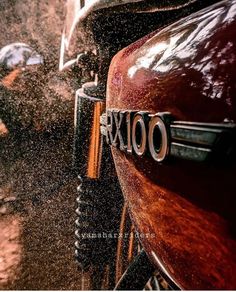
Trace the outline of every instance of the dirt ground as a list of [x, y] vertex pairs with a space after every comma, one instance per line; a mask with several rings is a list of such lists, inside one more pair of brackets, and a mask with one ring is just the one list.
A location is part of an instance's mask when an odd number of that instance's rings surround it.
[[71, 147], [72, 135], [71, 131], [66, 131], [59, 137], [45, 137], [41, 135], [19, 143], [7, 137], [0, 137], [1, 148], [0, 155], [0, 249], [0, 289], [24, 289], [31, 290], [38, 289], [42, 290], [47, 289], [81, 289], [81, 277], [74, 260], [74, 224], [75, 196], [74, 192], [76, 183], [71, 171]]
[[[35, 100], [36, 107], [31, 109], [36, 118], [40, 118], [46, 129], [53, 121], [53, 130], [47, 131], [42, 130], [31, 135], [26, 133], [21, 137], [8, 132], [5, 126], [0, 122], [0, 289], [54, 290], [69, 289], [79, 290], [81, 286], [81, 277], [74, 260], [74, 248], [75, 192], [76, 181], [71, 170], [73, 131], [73, 104], [74, 92], [71, 88], [66, 76], [61, 77], [58, 71], [58, 64], [61, 32], [63, 27], [65, 0], [34, 1], [28, 0], [0, 0], [0, 48], [14, 42], [23, 42], [28, 44], [44, 56], [49, 74], [39, 81], [44, 93]], [[16, 98], [22, 97], [21, 103], [17, 106], [23, 116], [27, 109], [27, 99], [32, 95], [24, 91]], [[37, 86], [31, 83], [32, 88]]]

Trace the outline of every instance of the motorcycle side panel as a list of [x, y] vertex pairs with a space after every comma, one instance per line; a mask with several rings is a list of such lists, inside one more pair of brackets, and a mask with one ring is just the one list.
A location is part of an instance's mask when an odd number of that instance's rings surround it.
[[[160, 165], [147, 156], [141, 158], [123, 153], [117, 149], [112, 148], [114, 160], [125, 198], [129, 205], [130, 213], [137, 230], [140, 234], [140, 239], [151, 261], [163, 270], [173, 282], [183, 289], [236, 289], [236, 283], [236, 211], [236, 189], [235, 178], [236, 168], [235, 164], [204, 164], [188, 161], [174, 160]], [[188, 17], [158, 32], [146, 37], [124, 49], [115, 56], [110, 67], [107, 91], [107, 109], [147, 111], [153, 113], [169, 111], [177, 120], [211, 123], [222, 123], [225, 119], [236, 122], [236, 1], [223, 1]]]

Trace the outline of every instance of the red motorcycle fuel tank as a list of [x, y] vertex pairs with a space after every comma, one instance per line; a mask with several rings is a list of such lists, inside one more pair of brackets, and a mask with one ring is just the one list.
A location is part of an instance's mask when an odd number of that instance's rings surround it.
[[[116, 126], [116, 131], [109, 137], [118, 175], [130, 213], [143, 246], [152, 262], [164, 272], [180, 289], [236, 289], [236, 169], [234, 155], [226, 161], [224, 144], [235, 150], [235, 135], [221, 137], [223, 142], [215, 153], [214, 159], [207, 159], [215, 145], [219, 133], [235, 131], [236, 115], [236, 1], [224, 1], [196, 13], [142, 39], [119, 52], [114, 58], [110, 66], [107, 89], [107, 111]], [[166, 155], [155, 157], [145, 151], [150, 145], [150, 122], [154, 118], [160, 124], [158, 138], [161, 134], [166, 133], [159, 146], [165, 153], [172, 153], [168, 159], [164, 159]], [[133, 123], [126, 134], [130, 137], [126, 142], [122, 141], [121, 117], [125, 116], [127, 123]], [[134, 116], [142, 134], [141, 138], [135, 137]], [[167, 117], [167, 123], [163, 124], [161, 117]], [[211, 142], [211, 134], [216, 136]], [[155, 113], [164, 113], [156, 117]], [[136, 147], [131, 143], [136, 140]], [[167, 124], [169, 130], [164, 131]], [[195, 131], [203, 133], [199, 136]], [[174, 143], [172, 135], [177, 139]], [[207, 148], [210, 144], [213, 148]]]

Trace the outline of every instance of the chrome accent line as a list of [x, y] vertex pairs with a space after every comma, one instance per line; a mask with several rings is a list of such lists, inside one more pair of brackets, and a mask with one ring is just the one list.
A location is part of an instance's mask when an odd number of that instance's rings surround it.
[[196, 143], [201, 145], [210, 146], [213, 144], [219, 134], [220, 134], [224, 131], [221, 129], [213, 129], [205, 127], [188, 126], [184, 125], [170, 125], [171, 135], [172, 139], [178, 140], [179, 141], [183, 141], [191, 143]]
[[213, 151], [210, 149], [204, 148], [186, 145], [178, 143], [172, 142], [171, 145], [170, 155], [173, 156], [184, 159], [189, 160], [200, 161], [198, 162], [205, 161], [208, 157], [208, 155]]

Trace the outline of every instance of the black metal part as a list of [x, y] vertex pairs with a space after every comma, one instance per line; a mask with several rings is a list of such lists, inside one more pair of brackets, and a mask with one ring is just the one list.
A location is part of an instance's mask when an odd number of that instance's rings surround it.
[[77, 215], [76, 226], [76, 241], [75, 245], [76, 249], [76, 258], [80, 268], [86, 270], [92, 265], [104, 265], [115, 260], [117, 237], [113, 236], [118, 233], [121, 206], [123, 202], [121, 192], [116, 178], [112, 178], [96, 180], [85, 178], [77, 189], [78, 195], [77, 201], [78, 207], [76, 210]]
[[143, 290], [146, 284], [150, 278], [153, 274], [155, 270], [154, 266], [151, 264], [144, 250], [142, 250], [135, 258], [131, 264], [129, 266], [117, 284], [114, 290]]
[[118, 232], [120, 217], [121, 207], [123, 203], [123, 199], [112, 158], [110, 147], [103, 142], [104, 138], [100, 133], [100, 125], [99, 121], [101, 113], [99, 112], [103, 109], [102, 87], [93, 82], [84, 84], [81, 89], [77, 91], [75, 113], [74, 163], [74, 167], [76, 172], [79, 176], [78, 196], [77, 201], [78, 207], [76, 211], [77, 215], [75, 236], [77, 240], [75, 244], [76, 250], [76, 258], [80, 268], [84, 270], [88, 270], [93, 265], [105, 266], [108, 262], [114, 262], [115, 260], [117, 237], [112, 236]]
[[77, 57], [77, 65], [81, 68], [83, 68], [87, 70], [97, 72], [98, 70], [98, 59], [97, 61], [98, 57], [91, 52], [84, 51], [86, 52], [80, 53]]
[[[91, 143], [90, 138], [91, 140], [91, 134], [94, 115], [94, 108], [96, 104], [104, 100], [100, 97], [94, 97], [90, 96], [85, 93], [86, 89], [86, 85], [84, 87], [78, 90], [76, 94], [75, 107], [75, 121], [74, 144], [74, 165], [75, 171], [82, 177], [87, 177], [88, 164], [89, 150]], [[88, 88], [92, 87], [90, 82]]]
[[90, 260], [92, 256], [92, 251], [91, 246], [87, 243], [90, 243], [87, 235], [93, 232], [94, 228], [93, 219], [93, 196], [92, 191], [89, 187], [89, 182], [85, 181], [83, 182], [79, 176], [79, 185], [77, 189], [78, 196], [76, 200], [78, 206], [76, 210], [76, 213], [78, 217], [75, 222], [76, 226], [75, 237], [76, 235], [75, 249], [76, 247], [75, 253], [76, 259], [78, 264], [81, 269], [86, 270], [90, 265]]

